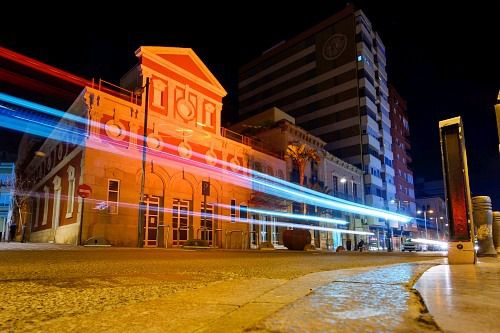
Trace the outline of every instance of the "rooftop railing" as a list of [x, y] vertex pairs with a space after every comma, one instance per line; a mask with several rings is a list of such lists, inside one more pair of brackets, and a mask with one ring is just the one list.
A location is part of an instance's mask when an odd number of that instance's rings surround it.
[[239, 133], [230, 130], [226, 128], [222, 127], [221, 130], [221, 135], [224, 137], [242, 144], [249, 146], [258, 151], [278, 158], [283, 160], [284, 158], [283, 154], [271, 151], [264, 146], [264, 142], [254, 138], [248, 137]]
[[141, 95], [136, 93], [104, 80], [100, 79], [96, 81], [92, 78], [91, 88], [98, 90], [119, 98], [138, 105], [141, 105], [142, 100]]

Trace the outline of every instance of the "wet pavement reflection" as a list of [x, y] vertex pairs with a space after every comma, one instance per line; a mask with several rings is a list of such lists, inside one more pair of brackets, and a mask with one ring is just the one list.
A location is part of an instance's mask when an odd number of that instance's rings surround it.
[[358, 273], [347, 277], [340, 277], [333, 282], [317, 289], [307, 297], [284, 308], [262, 323], [263, 328], [269, 331], [286, 332], [408, 332], [416, 329], [420, 332], [426, 332], [436, 331], [435, 328], [423, 327], [418, 327], [418, 323], [412, 321], [408, 313], [409, 307], [415, 300], [411, 293], [410, 288], [415, 278], [419, 276], [432, 265], [427, 264], [401, 264]]

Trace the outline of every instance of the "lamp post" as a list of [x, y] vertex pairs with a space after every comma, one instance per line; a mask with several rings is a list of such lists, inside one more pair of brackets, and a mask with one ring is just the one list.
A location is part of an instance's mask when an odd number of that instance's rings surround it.
[[417, 214], [419, 214], [423, 213], [424, 219], [425, 237], [427, 239], [428, 239], [427, 224], [427, 213], [432, 214], [434, 212], [431, 208], [430, 210], [419, 210], [418, 209]]
[[142, 150], [142, 164], [141, 183], [139, 203], [138, 230], [138, 236], [137, 247], [142, 248], [144, 245], [144, 233], [143, 235], [144, 227], [143, 223], [145, 210], [144, 190], [145, 184], [146, 162], [147, 137], [148, 115], [149, 93], [149, 86], [150, 80], [147, 76], [145, 86], [141, 87], [141, 90], [145, 88], [145, 92], [144, 119], [143, 135]]

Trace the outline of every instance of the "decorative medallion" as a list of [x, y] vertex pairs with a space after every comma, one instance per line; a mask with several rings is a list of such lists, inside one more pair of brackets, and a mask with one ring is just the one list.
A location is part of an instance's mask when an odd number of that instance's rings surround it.
[[108, 137], [115, 140], [122, 140], [124, 139], [126, 130], [124, 125], [112, 119], [108, 121], [105, 125], [105, 131]]
[[329, 60], [333, 60], [339, 57], [343, 53], [346, 48], [347, 44], [347, 36], [343, 34], [335, 34], [328, 38], [328, 39], [323, 46], [323, 50], [322, 51], [324, 59]]
[[233, 157], [230, 161], [230, 167], [234, 172], [235, 170], [235, 172], [240, 170], [240, 164], [239, 160], [235, 157]]
[[210, 165], [215, 165], [217, 162], [217, 157], [213, 150], [211, 149], [206, 152], [205, 157], [206, 162]]
[[188, 159], [191, 158], [192, 154], [192, 147], [186, 142], [181, 142], [178, 147], [178, 152], [180, 156]]
[[177, 111], [180, 116], [186, 121], [191, 120], [194, 118], [195, 114], [194, 106], [188, 101], [183, 98], [177, 101]]
[[158, 135], [153, 133], [154, 134], [149, 134], [147, 138], [147, 146], [152, 149], [156, 150], [160, 150], [163, 142], [162, 138]]

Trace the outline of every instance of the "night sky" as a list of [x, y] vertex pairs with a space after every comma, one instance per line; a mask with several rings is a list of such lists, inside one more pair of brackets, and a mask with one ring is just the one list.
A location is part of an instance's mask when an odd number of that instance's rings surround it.
[[[328, 17], [345, 6], [346, 1], [314, 1], [310, 0], [294, 5], [290, 1], [281, 3], [281, 7], [270, 7], [270, 2], [251, 2], [228, 5], [191, 5], [187, 2], [181, 2], [175, 7], [164, 5], [149, 12], [139, 7], [147, 2], [136, 3], [136, 8], [124, 5], [116, 6], [112, 12], [86, 2], [79, 3], [68, 10], [66, 15], [47, 12], [49, 6], [45, 3], [27, 13], [13, 7], [8, 15], [5, 9], [0, 24], [0, 45], [87, 78], [101, 78], [114, 83], [137, 62], [133, 52], [141, 45], [192, 47], [230, 94], [224, 99], [223, 122], [237, 121], [237, 69], [280, 41], [288, 39]], [[414, 178], [423, 177], [429, 180], [441, 178], [441, 162], [438, 133], [438, 120], [461, 115], [464, 121], [472, 194], [492, 196], [495, 209], [500, 210], [500, 156], [498, 152], [498, 140], [493, 106], [500, 87], [500, 1], [479, 1], [467, 5], [454, 1], [445, 2], [429, 1], [352, 1], [360, 8], [364, 10], [386, 45], [388, 78], [407, 102], [410, 123]], [[14, 149], [19, 138], [1, 129], [0, 150]]]

